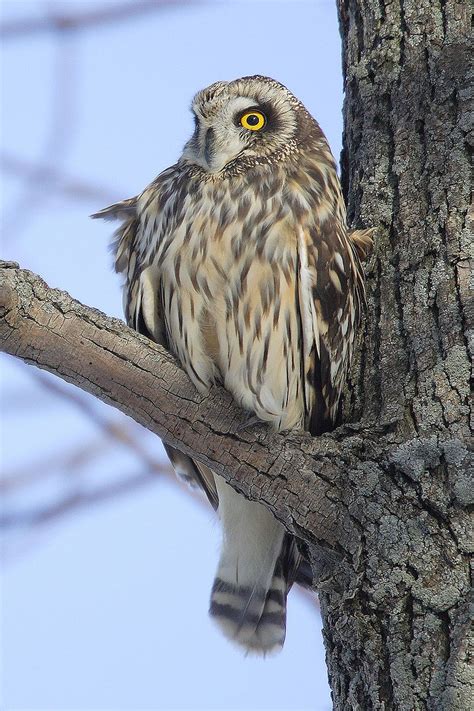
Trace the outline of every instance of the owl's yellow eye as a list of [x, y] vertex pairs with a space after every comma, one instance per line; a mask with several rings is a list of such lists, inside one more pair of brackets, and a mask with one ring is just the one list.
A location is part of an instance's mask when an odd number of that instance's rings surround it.
[[252, 131], [256, 131], [260, 130], [265, 126], [266, 122], [266, 118], [264, 114], [258, 111], [249, 111], [242, 115], [240, 122], [241, 126], [247, 129]]

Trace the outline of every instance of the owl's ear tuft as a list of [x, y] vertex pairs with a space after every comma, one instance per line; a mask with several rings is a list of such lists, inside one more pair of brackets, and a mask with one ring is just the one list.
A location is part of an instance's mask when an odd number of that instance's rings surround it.
[[373, 248], [373, 238], [377, 228], [366, 228], [368, 229], [352, 230], [349, 231], [349, 237], [361, 261], [367, 260]]
[[121, 220], [123, 221], [131, 218], [136, 217], [138, 197], [134, 197], [111, 205], [91, 215], [91, 218], [96, 219], [104, 219], [109, 221], [116, 220]]

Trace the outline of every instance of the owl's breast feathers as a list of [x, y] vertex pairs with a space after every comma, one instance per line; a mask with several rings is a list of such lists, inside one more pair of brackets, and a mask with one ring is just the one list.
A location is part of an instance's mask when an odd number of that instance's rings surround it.
[[107, 208], [97, 216], [123, 219], [115, 240], [116, 270], [125, 273], [125, 307], [128, 323], [173, 350], [198, 388], [205, 389], [215, 380], [220, 380], [241, 405], [279, 429], [304, 428], [318, 435], [335, 421], [364, 298], [363, 276], [357, 250], [363, 247], [352, 242], [346, 228], [345, 209], [334, 164], [326, 144], [320, 142], [318, 150], [287, 165], [258, 165], [241, 174], [213, 180], [180, 162], [162, 173], [140, 196]]

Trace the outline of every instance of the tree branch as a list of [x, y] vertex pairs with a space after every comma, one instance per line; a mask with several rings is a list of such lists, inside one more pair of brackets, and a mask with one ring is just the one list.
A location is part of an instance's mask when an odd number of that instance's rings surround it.
[[110, 189], [71, 177], [65, 174], [52, 163], [46, 163], [37, 164], [7, 152], [1, 152], [0, 157], [0, 169], [11, 175], [24, 179], [34, 179], [36, 185], [41, 185], [41, 191], [54, 189], [61, 192], [66, 196], [75, 200], [91, 201], [90, 200], [109, 202], [116, 200], [118, 195], [123, 194], [124, 191]]
[[30, 17], [15, 19], [4, 22], [0, 25], [0, 37], [4, 40], [13, 39], [27, 35], [35, 35], [50, 32], [59, 33], [105, 25], [121, 21], [126, 21], [143, 14], [177, 6], [188, 4], [190, 0], [133, 0], [133, 2], [124, 2], [112, 4], [106, 4], [102, 7], [84, 12], [66, 13], [49, 13], [43, 17], [35, 18]]
[[49, 288], [41, 278], [13, 263], [0, 262], [0, 338], [2, 350], [50, 372], [94, 395], [128, 415], [170, 444], [212, 467], [247, 497], [267, 505], [291, 532], [310, 543], [317, 542], [333, 550], [354, 553], [357, 547], [357, 524], [344, 501], [341, 486], [347, 487], [347, 465], [351, 461], [351, 469], [368, 457], [375, 458], [381, 453], [378, 437], [355, 426], [346, 426], [318, 439], [303, 433], [273, 433], [264, 425], [246, 429], [247, 414], [238, 408], [223, 388], [215, 387], [207, 396], [199, 394], [171, 355], [162, 348], [129, 328], [122, 322], [77, 302], [64, 292]]

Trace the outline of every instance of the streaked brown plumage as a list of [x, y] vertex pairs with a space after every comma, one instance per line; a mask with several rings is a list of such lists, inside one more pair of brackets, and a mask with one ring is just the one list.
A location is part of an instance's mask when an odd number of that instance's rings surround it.
[[[198, 389], [205, 392], [214, 381], [222, 382], [240, 405], [278, 430], [306, 429], [316, 436], [334, 425], [364, 301], [363, 275], [359, 259], [371, 241], [366, 231], [348, 235], [344, 205], [334, 161], [320, 127], [301, 104], [285, 87], [269, 78], [255, 76], [228, 82], [219, 82], [198, 93], [192, 104], [197, 126], [178, 163], [162, 172], [139, 196], [104, 209], [95, 216], [123, 220], [115, 239], [116, 270], [125, 274], [125, 310], [128, 324], [173, 351]], [[282, 647], [285, 634], [286, 596], [302, 560], [295, 543], [267, 510], [237, 494], [210, 470], [168, 446], [167, 451], [178, 472], [200, 484], [222, 517], [225, 540], [211, 599], [211, 612], [227, 635], [251, 651], [264, 652]]]

